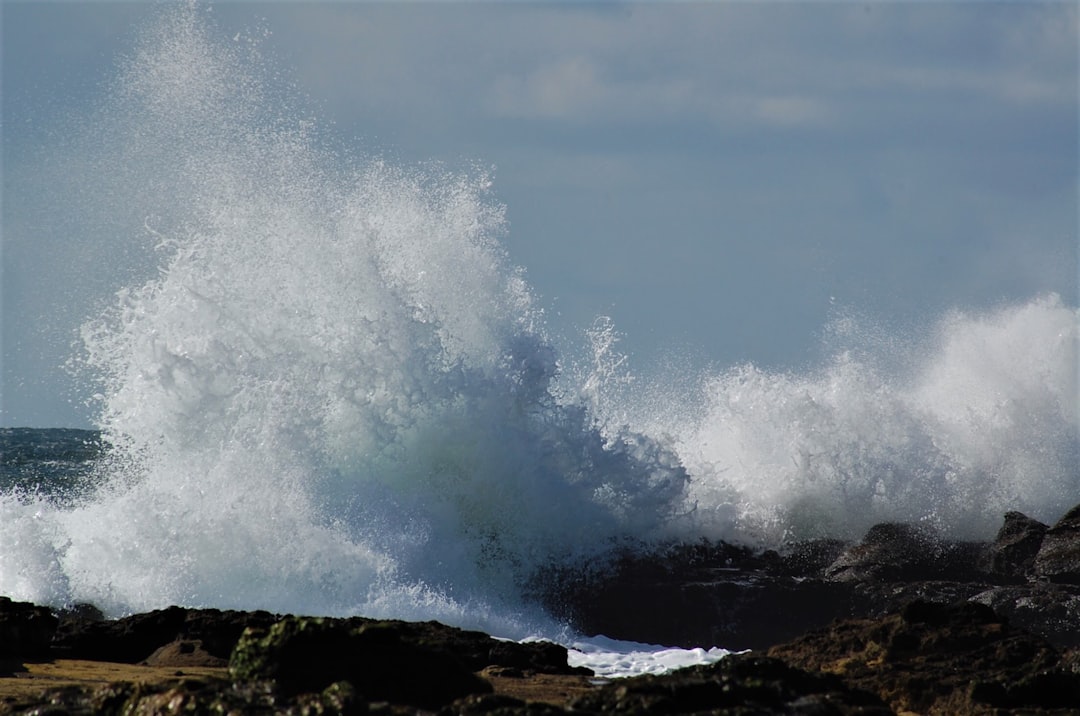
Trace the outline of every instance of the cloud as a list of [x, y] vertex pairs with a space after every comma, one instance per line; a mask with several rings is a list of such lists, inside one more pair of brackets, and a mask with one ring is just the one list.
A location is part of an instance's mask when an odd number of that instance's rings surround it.
[[[985, 102], [1021, 106], [1075, 102], [1075, 38], [1059, 28], [1075, 26], [1075, 9], [1065, 3], [1034, 9], [875, 5], [870, 13], [847, 5], [750, 5], [726, 4], [632, 5], [627, 12], [585, 13], [573, 5], [509, 7], [472, 6], [379, 8], [375, 15], [346, 8], [335, 13], [330, 37], [351, 37], [351, 41], [314, 49], [312, 63], [330, 83], [325, 67], [348, 66], [350, 84], [336, 88], [342, 104], [349, 98], [371, 114], [405, 108], [424, 113], [414, 121], [443, 122], [500, 119], [558, 121], [590, 125], [708, 122], [722, 129], [761, 130], [812, 127], [849, 131], [852, 124], [880, 122], [879, 111], [896, 102], [934, 112], [942, 98], [956, 93]], [[308, 23], [326, 23], [312, 13]]]

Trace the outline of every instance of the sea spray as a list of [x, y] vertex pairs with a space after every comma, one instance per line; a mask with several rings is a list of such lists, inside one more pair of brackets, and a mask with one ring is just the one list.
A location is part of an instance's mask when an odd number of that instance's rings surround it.
[[97, 248], [113, 262], [132, 252], [153, 262], [83, 326], [79, 367], [92, 381], [106, 452], [96, 462], [93, 489], [68, 500], [12, 491], [0, 495], [0, 593], [51, 605], [90, 600], [112, 615], [176, 604], [314, 613], [429, 618], [514, 636], [558, 630], [526, 597], [536, 573], [660, 539], [723, 538], [774, 546], [808, 535], [856, 537], [876, 520], [927, 520], [953, 536], [991, 537], [1006, 509], [1020, 509], [1049, 522], [1080, 498], [1077, 410], [1077, 310], [1051, 295], [981, 313], [955, 313], [905, 339], [865, 341], [856, 321], [833, 324], [849, 345], [831, 347], [822, 366], [797, 372], [773, 372], [750, 364], [659, 382], [632, 376], [612, 322], [600, 319], [576, 346], [550, 337], [541, 304], [499, 244], [509, 228], [486, 170], [456, 173], [437, 166], [403, 167], [330, 144], [253, 39], [223, 36], [199, 5], [166, 6], [122, 62], [112, 92], [85, 128], [94, 181], [80, 194], [95, 222], [114, 225], [113, 242]]
[[[677, 437], [676, 451], [692, 476], [688, 496], [695, 509], [673, 527], [684, 539], [699, 536], [747, 540], [778, 546], [793, 540], [823, 536], [856, 539], [878, 521], [924, 522], [954, 538], [992, 539], [1006, 510], [1020, 510], [1051, 524], [1080, 499], [1080, 391], [1077, 380], [1080, 314], [1053, 295], [980, 313], [953, 312], [917, 335], [886, 334], [849, 317], [839, 317], [828, 334], [844, 345], [818, 368], [798, 373], [766, 371], [750, 364], [704, 374], [691, 412], [668, 408], [661, 418], [638, 418], [637, 425], [649, 432], [664, 430]], [[656, 413], [653, 405], [640, 414]]]
[[[497, 242], [506, 225], [485, 173], [454, 174], [433, 166], [398, 168], [376, 158], [343, 160], [321, 146], [303, 119], [273, 111], [257, 55], [214, 37], [212, 24], [194, 4], [166, 9], [123, 63], [117, 90], [97, 121], [102, 133], [131, 137], [117, 146], [110, 181], [135, 186], [146, 217], [137, 231], [160, 258], [155, 276], [119, 290], [112, 306], [83, 326], [82, 367], [99, 381], [100, 426], [109, 449], [98, 465], [99, 489], [70, 509], [47, 509], [26, 550], [56, 568], [28, 578], [29, 564], [15, 561], [0, 578], [14, 596], [58, 602], [89, 600], [113, 614], [176, 603], [336, 614], [355, 613], [424, 616], [491, 628], [490, 615], [528, 612], [521, 591], [540, 565], [596, 556], [620, 541], [646, 539], [678, 506], [687, 477], [674, 454], [643, 434], [604, 434], [587, 408], [556, 395], [558, 360], [531, 292]], [[29, 518], [30, 505], [11, 503], [15, 524]]]

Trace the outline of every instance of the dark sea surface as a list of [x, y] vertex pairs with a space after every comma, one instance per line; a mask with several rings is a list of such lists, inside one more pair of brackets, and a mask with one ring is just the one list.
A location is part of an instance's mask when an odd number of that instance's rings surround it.
[[68, 502], [74, 495], [84, 492], [90, 483], [92, 470], [103, 449], [99, 431], [63, 428], [0, 428], [0, 492], [15, 492], [40, 495], [53, 501]]

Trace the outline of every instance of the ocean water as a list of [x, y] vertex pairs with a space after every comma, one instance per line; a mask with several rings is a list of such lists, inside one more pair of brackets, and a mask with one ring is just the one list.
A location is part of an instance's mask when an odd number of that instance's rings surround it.
[[[129, 283], [99, 315], [88, 317], [72, 366], [94, 387], [98, 432], [4, 431], [0, 509], [0, 594], [44, 604], [93, 603], [112, 615], [179, 605], [439, 620], [512, 638], [541, 636], [580, 646], [581, 660], [612, 672], [640, 670], [656, 648], [582, 641], [531, 599], [535, 576], [550, 565], [601, 563], [610, 551], [665, 540], [729, 539], [774, 547], [816, 535], [856, 538], [882, 519], [927, 522], [953, 537], [991, 538], [1009, 509], [1051, 522], [1080, 500], [1080, 391], [1077, 371], [1080, 312], [1052, 294], [980, 312], [952, 311], [913, 333], [893, 336], [851, 316], [838, 315], [829, 326], [831, 357], [815, 368], [792, 374], [743, 365], [683, 377], [677, 385], [629, 383], [616, 327], [602, 317], [575, 347], [550, 337], [542, 307], [499, 243], [507, 224], [483, 171], [457, 175], [436, 167], [407, 167], [327, 149], [315, 123], [272, 80], [276, 73], [253, 45], [222, 36], [196, 5], [166, 6], [121, 65], [95, 125], [117, 142], [102, 144], [103, 176], [147, 218], [134, 243], [155, 260], [156, 272]], [[653, 661], [718, 658], [719, 651], [659, 656]]]

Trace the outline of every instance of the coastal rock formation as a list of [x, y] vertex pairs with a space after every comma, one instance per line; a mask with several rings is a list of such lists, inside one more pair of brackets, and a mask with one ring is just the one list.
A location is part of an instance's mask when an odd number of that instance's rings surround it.
[[[199, 676], [177, 674], [157, 681], [90, 683], [50, 688], [23, 699], [0, 695], [0, 713], [103, 714], [210, 713], [255, 714], [414, 714], [419, 710], [442, 715], [639, 714], [661, 713], [735, 715], [780, 713], [810, 716], [822, 714], [871, 716], [917, 712], [925, 714], [1012, 714], [1065, 716], [1080, 703], [1080, 653], [1059, 651], [1044, 640], [1014, 628], [987, 606], [969, 602], [947, 605], [916, 601], [883, 618], [842, 620], [761, 654], [731, 655], [711, 665], [691, 667], [662, 675], [590, 683], [572, 674], [544, 678], [580, 679], [573, 691], [534, 691], [530, 701], [496, 689], [480, 676], [500, 671], [489, 667], [478, 675], [464, 665], [482, 658], [485, 635], [430, 623], [284, 617], [269, 628], [253, 627], [244, 632], [232, 655], [230, 669]], [[541, 677], [507, 667], [521, 681]]]
[[1034, 572], [1036, 576], [1058, 582], [1080, 584], [1080, 505], [1077, 505], [1063, 516], [1055, 525], [1046, 532], [1034, 561]]
[[876, 617], [895, 612], [914, 599], [942, 603], [970, 600], [989, 605], [1061, 649], [1080, 645], [1080, 505], [1050, 528], [1017, 512], [1008, 513], [994, 542], [950, 542], [926, 526], [886, 523], [872, 527], [858, 544], [824, 540], [794, 544], [783, 554], [721, 543], [665, 546], [650, 553], [638, 551], [616, 559], [608, 571], [565, 572], [547, 578], [548, 590], [543, 597], [553, 611], [572, 621], [582, 632], [683, 647], [721, 645], [733, 649], [759, 649], [787, 641], [839, 618]]
[[137, 663], [148, 659], [163, 647], [174, 642], [198, 643], [199, 650], [226, 663], [241, 634], [249, 627], [269, 627], [281, 617], [265, 611], [248, 612], [211, 609], [187, 609], [175, 606], [114, 620], [105, 620], [92, 613], [66, 614], [62, 620], [53, 645], [54, 652], [67, 658], [129, 663]]
[[816, 543], [784, 558], [775, 552], [757, 553], [746, 547], [720, 543], [703, 542], [692, 545], [671, 545], [654, 552], [636, 551], [623, 555], [605, 572], [567, 570], [544, 577], [548, 591], [541, 596], [550, 609], [585, 633], [672, 646], [690, 647], [720, 645], [733, 650], [764, 648], [804, 633], [808, 625], [825, 624], [849, 613], [849, 588], [812, 576], [838, 555], [840, 543]]
[[984, 546], [976, 544], [948, 542], [927, 526], [898, 523], [882, 523], [870, 528], [861, 542], [844, 551], [824, 572], [824, 577], [834, 582], [910, 582], [940, 579], [965, 580], [978, 574], [976, 566], [983, 562]]
[[1015, 626], [1039, 635], [1061, 649], [1080, 649], [1080, 585], [1034, 582], [1030, 584], [995, 586], [968, 598], [972, 601], [987, 605]]
[[769, 655], [801, 668], [840, 675], [847, 684], [878, 693], [895, 711], [945, 715], [984, 714], [996, 710], [1028, 710], [1035, 713], [1071, 713], [1080, 703], [1080, 672], [1045, 640], [1012, 628], [988, 606], [969, 602], [947, 605], [915, 600], [898, 613], [880, 619], [846, 620], [769, 650]]
[[[1009, 513], [994, 542], [952, 543], [922, 526], [887, 524], [874, 527], [858, 545], [826, 540], [800, 543], [781, 553], [721, 543], [673, 545], [647, 553], [637, 550], [612, 558], [611, 569], [563, 570], [537, 576], [536, 595], [583, 631], [639, 641], [688, 646], [754, 647], [760, 653], [728, 656], [717, 663], [662, 675], [593, 683], [568, 665], [566, 648], [547, 642], [519, 644], [435, 623], [281, 616], [267, 613], [171, 608], [109, 621], [87, 605], [53, 614], [47, 608], [0, 599], [0, 659], [9, 673], [53, 659], [125, 662], [166, 675], [149, 681], [84, 680], [26, 695], [0, 694], [0, 713], [113, 714], [180, 712], [207, 713], [413, 714], [419, 709], [440, 714], [703, 713], [879, 714], [913, 712], [932, 714], [1068, 714], [1080, 706], [1080, 586], [1076, 562], [1080, 549], [1080, 506], [1049, 528], [1019, 513]], [[26, 682], [0, 674], [0, 684]]]
[[778, 659], [748, 655], [731, 655], [712, 665], [691, 667], [660, 676], [644, 676], [609, 685], [594, 693], [576, 699], [570, 706], [572, 712], [615, 714], [787, 714], [820, 714], [874, 716], [885, 716], [893, 713], [880, 698], [870, 692], [850, 686], [833, 674], [806, 671], [792, 666]]
[[47, 657], [50, 653], [52, 640], [58, 624], [58, 619], [49, 608], [22, 602], [15, 602], [7, 597], [0, 597], [0, 659], [20, 657], [29, 659]]
[[270, 681], [286, 696], [322, 691], [335, 683], [345, 681], [368, 700], [410, 704], [432, 710], [466, 695], [492, 692], [492, 686], [466, 668], [447, 643], [434, 639], [414, 641], [408, 631], [391, 622], [286, 617], [267, 629], [249, 629], [244, 632], [230, 659], [230, 675], [237, 682]]
[[1040, 549], [1048, 528], [1046, 525], [1019, 512], [1011, 511], [1005, 514], [1004, 523], [989, 551], [990, 567], [991, 572], [1006, 579], [1021, 582], [1026, 581], [1028, 575], [1033, 573], [1036, 556]]

